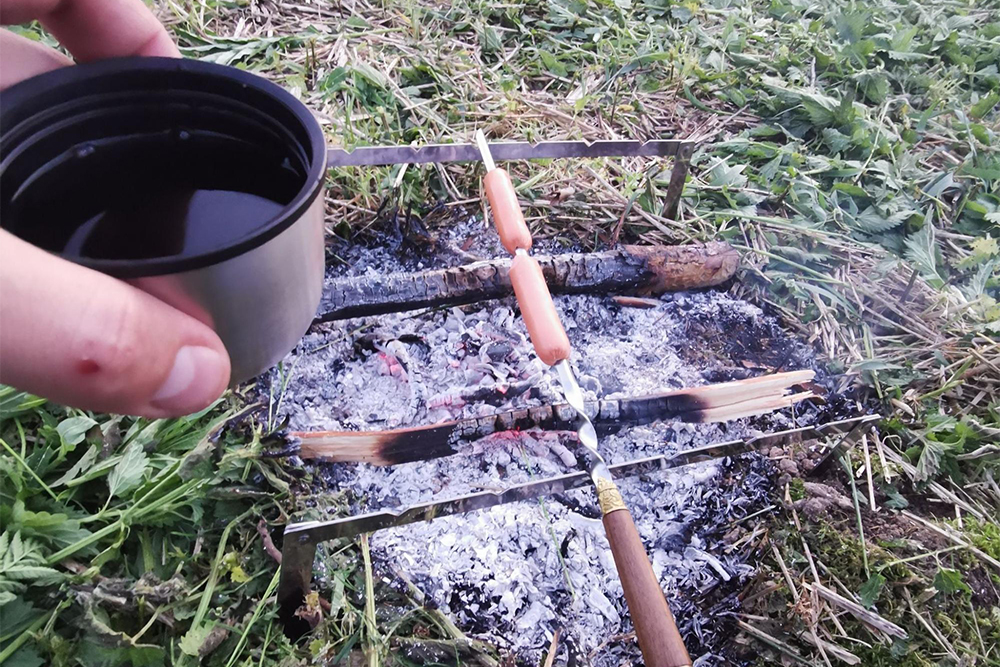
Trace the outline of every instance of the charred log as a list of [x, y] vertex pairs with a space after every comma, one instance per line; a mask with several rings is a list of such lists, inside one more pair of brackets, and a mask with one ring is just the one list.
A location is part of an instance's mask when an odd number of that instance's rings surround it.
[[[389, 465], [448, 456], [458, 452], [462, 444], [505, 431], [541, 430], [576, 431], [576, 413], [567, 403], [511, 410], [488, 416], [446, 422], [427, 426], [380, 431], [340, 432], [291, 432], [288, 436], [298, 443], [301, 458], [336, 462], [365, 462], [376, 465]], [[717, 422], [768, 413], [814, 396], [808, 391], [787, 395], [789, 388], [811, 380], [815, 373], [803, 370], [631, 398], [592, 401], [586, 404], [586, 411], [598, 430], [606, 432], [628, 425], [644, 424], [662, 420], [673, 420], [692, 423]]]
[[[651, 294], [715, 286], [732, 277], [738, 267], [739, 254], [725, 242], [672, 246], [623, 246], [615, 250], [591, 253], [576, 253], [537, 258], [552, 293]], [[413, 310], [426, 307], [458, 305], [505, 297], [513, 293], [508, 274], [509, 259], [496, 259], [450, 268], [414, 273], [397, 273], [374, 277], [348, 277], [326, 285], [320, 306], [319, 322]]]

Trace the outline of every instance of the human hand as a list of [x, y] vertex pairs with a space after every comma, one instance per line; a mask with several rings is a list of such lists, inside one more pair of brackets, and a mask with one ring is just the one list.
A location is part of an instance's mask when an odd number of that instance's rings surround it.
[[[54, 256], [0, 229], [0, 381], [71, 406], [101, 411], [157, 417], [178, 416], [205, 408], [226, 389], [230, 372], [229, 357], [220, 339], [208, 326], [130, 285]], [[0, 0], [0, 23], [8, 25], [38, 20], [81, 62], [124, 56], [181, 56], [169, 36], [140, 0]], [[74, 64], [69, 58], [48, 47], [5, 30], [0, 30], [0, 89], [46, 71]]]

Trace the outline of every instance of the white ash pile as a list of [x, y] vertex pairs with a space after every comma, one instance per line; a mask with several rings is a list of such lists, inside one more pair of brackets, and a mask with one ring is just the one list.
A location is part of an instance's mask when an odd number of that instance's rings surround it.
[[[581, 489], [556, 498], [518, 503], [373, 534], [370, 542], [379, 567], [411, 581], [467, 633], [508, 650], [519, 663], [536, 664], [556, 629], [561, 629], [561, 647], [555, 664], [617, 665], [638, 656], [622, 591], [591, 490]], [[282, 395], [279, 410], [294, 430], [372, 430], [424, 424], [561, 401], [556, 379], [535, 357], [512, 298], [501, 301], [316, 325], [274, 376], [271, 390]], [[557, 296], [555, 302], [575, 349], [573, 358], [588, 398], [630, 396], [770, 371], [815, 367], [810, 350], [790, 337], [756, 307], [717, 291], [664, 295], [653, 309], [625, 308], [603, 295]], [[621, 489], [691, 649], [702, 665], [733, 664], [726, 655], [738, 590], [755, 569], [746, 549], [730, 548], [742, 519], [768, 508], [772, 484], [767, 463], [752, 454], [742, 460], [714, 462], [621, 482]], [[331, 488], [346, 493], [352, 512], [370, 511], [483, 490], [499, 490], [517, 483], [563, 473], [575, 466], [573, 436], [566, 433], [524, 432], [493, 435], [451, 457], [381, 468], [357, 463], [316, 466]], [[719, 425], [662, 423], [626, 428], [602, 438], [601, 448], [611, 463], [817, 422], [816, 408], [802, 406], [797, 412]], [[350, 272], [418, 267], [414, 263], [396, 264], [385, 251], [353, 251]]]

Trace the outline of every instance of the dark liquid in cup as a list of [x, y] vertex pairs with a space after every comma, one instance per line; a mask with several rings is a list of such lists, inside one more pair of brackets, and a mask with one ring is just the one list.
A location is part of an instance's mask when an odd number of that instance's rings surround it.
[[216, 249], [253, 231], [275, 217], [284, 205], [259, 196], [238, 191], [176, 188], [144, 193], [138, 197], [123, 197], [76, 229], [61, 251], [65, 256], [99, 259], [135, 259], [198, 254]]
[[244, 238], [274, 220], [300, 189], [304, 178], [286, 153], [219, 135], [171, 131], [145, 136], [79, 145], [38, 169], [4, 207], [4, 227], [37, 246], [72, 258], [111, 259], [144, 259], [195, 255], [220, 249]]

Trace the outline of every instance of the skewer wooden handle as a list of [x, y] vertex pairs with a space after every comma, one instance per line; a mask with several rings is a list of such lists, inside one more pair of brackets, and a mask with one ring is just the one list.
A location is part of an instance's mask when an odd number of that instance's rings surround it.
[[[646, 552], [629, 511], [622, 505], [605, 512], [603, 522], [623, 588], [631, 617], [646, 667], [690, 667], [691, 661], [662, 590], [653, 570]], [[606, 494], [601, 494], [602, 511], [605, 505]]]
[[537, 261], [525, 253], [517, 253], [512, 261], [509, 272], [511, 282], [529, 335], [538, 357], [545, 363], [551, 366], [569, 357], [571, 352], [571, 346], [554, 305], [541, 268]]

